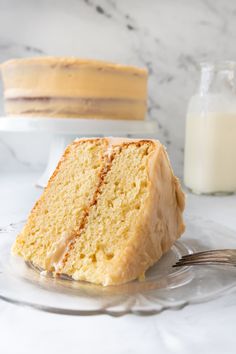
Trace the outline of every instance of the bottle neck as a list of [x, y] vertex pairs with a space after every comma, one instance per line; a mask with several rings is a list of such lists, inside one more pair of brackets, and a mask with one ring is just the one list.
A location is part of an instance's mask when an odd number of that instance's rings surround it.
[[199, 89], [199, 93], [202, 97], [203, 96], [207, 94], [211, 91], [211, 87], [213, 80], [214, 75], [214, 71], [215, 70], [203, 67], [202, 67], [201, 71], [201, 75]]
[[235, 94], [236, 90], [235, 91], [236, 85], [236, 64], [233, 62], [225, 62], [227, 63], [211, 64], [205, 64], [201, 65], [201, 76], [199, 88], [199, 94], [202, 96], [213, 93], [216, 94]]

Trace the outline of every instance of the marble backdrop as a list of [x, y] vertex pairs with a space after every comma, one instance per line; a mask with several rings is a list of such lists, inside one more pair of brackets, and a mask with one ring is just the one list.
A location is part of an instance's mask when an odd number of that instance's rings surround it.
[[[0, 0], [0, 61], [19, 57], [45, 55], [68, 55], [102, 59], [146, 66], [149, 71], [149, 117], [156, 120], [159, 128], [158, 138], [167, 146], [177, 175], [182, 175], [184, 147], [184, 131], [187, 102], [197, 87], [199, 76], [199, 61], [214, 60], [236, 59], [236, 2], [232, 0], [125, 0]], [[20, 169], [24, 170], [42, 168], [47, 156], [50, 137], [0, 133], [0, 171]]]

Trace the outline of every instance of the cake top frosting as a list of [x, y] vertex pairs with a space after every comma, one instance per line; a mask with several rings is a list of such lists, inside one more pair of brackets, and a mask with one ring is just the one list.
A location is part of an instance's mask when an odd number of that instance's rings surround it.
[[33, 65], [58, 66], [68, 67], [85, 66], [93, 67], [102, 70], [112, 70], [121, 72], [125, 72], [138, 75], [142, 75], [147, 76], [147, 69], [135, 66], [119, 64], [117, 63], [108, 62], [100, 60], [89, 59], [85, 59], [74, 57], [54, 57], [49, 56], [47, 57], [39, 57], [25, 58], [11, 59], [1, 64], [2, 67], [20, 65]]

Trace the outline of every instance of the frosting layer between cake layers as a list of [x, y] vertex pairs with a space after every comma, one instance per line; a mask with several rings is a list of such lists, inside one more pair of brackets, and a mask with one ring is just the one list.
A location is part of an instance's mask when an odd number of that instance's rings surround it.
[[2, 64], [1, 68], [4, 86], [5, 111], [9, 115], [27, 115], [73, 117], [82, 117], [116, 119], [135, 119], [140, 120], [145, 119], [147, 95], [147, 70], [141, 68], [91, 60], [84, 60], [73, 58], [69, 58], [39, 57], [41, 58], [21, 59], [17, 59], [8, 61]]

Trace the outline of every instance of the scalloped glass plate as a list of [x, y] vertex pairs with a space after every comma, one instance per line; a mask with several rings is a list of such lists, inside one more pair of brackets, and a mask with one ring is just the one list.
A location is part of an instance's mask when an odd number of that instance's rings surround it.
[[49, 275], [44, 276], [35, 268], [18, 257], [11, 256], [10, 249], [17, 233], [22, 228], [22, 223], [12, 225], [1, 231], [0, 240], [0, 298], [4, 300], [15, 304], [32, 307], [40, 310], [54, 313], [74, 315], [87, 315], [107, 314], [115, 316], [119, 316], [129, 313], [144, 315], [155, 314], [167, 309], [178, 309], [190, 304], [207, 301], [232, 290], [236, 285], [236, 268], [223, 266], [200, 266], [176, 268], [172, 267], [182, 255], [202, 250], [221, 248], [236, 248], [236, 233], [216, 223], [202, 219], [188, 216], [186, 231], [182, 238], [176, 242], [170, 251], [146, 273], [145, 281], [133, 281], [124, 285], [103, 287], [84, 282], [78, 282], [66, 277], [62, 278], [53, 278]]

